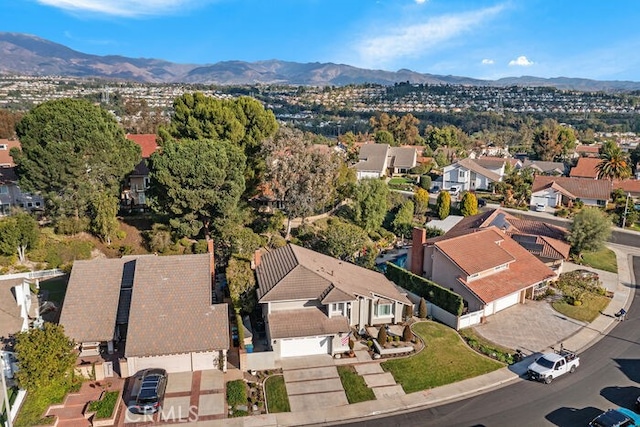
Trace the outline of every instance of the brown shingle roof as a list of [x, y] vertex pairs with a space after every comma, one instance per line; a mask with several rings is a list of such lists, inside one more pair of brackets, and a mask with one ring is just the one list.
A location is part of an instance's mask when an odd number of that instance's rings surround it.
[[408, 299], [396, 289], [393, 283], [380, 273], [342, 261], [296, 245], [290, 244], [263, 255], [256, 271], [258, 282], [258, 296], [260, 303], [287, 300], [315, 299], [322, 300], [334, 287], [355, 299], [355, 295], [370, 296], [374, 294], [398, 301], [408, 303]]
[[67, 335], [78, 343], [87, 342], [109, 341], [113, 339], [116, 321], [120, 290], [123, 274], [124, 259], [96, 259], [88, 261], [81, 260], [75, 261], [70, 276], [59, 322], [64, 328]]
[[480, 230], [476, 232], [436, 242], [433, 244], [468, 275], [471, 275], [485, 271], [501, 265], [512, 263], [516, 259], [513, 255], [503, 248], [502, 243], [507, 237], [491, 228]]
[[23, 283], [23, 279], [0, 280], [0, 338], [6, 338], [15, 333], [20, 332], [23, 322], [23, 320], [20, 314], [21, 310], [17, 303], [15, 292], [13, 288]]
[[390, 145], [371, 143], [362, 145], [358, 156], [360, 161], [354, 165], [356, 170], [365, 171], [369, 171], [384, 172], [384, 167]]
[[608, 180], [596, 180], [585, 178], [563, 177], [544, 176], [536, 175], [532, 187], [532, 193], [535, 193], [552, 185], [558, 186], [577, 198], [586, 199], [605, 200], [609, 200], [612, 189], [612, 183]]
[[229, 348], [228, 315], [228, 308], [226, 304], [211, 305], [211, 282], [210, 259], [208, 254], [160, 257], [150, 255], [137, 258], [125, 351], [125, 356], [145, 356], [216, 350]]
[[350, 330], [348, 319], [343, 316], [328, 317], [318, 308], [303, 309], [271, 312], [268, 316], [268, 322], [271, 339], [313, 336], [333, 335], [337, 333], [345, 333]]
[[476, 164], [484, 168], [490, 169], [491, 168], [499, 168], [503, 166], [507, 160], [506, 158], [497, 157], [483, 156], [485, 157], [480, 157], [473, 159]]
[[416, 149], [411, 147], [390, 147], [388, 155], [393, 157], [393, 166], [397, 168], [412, 168], [416, 165], [417, 153]]
[[476, 173], [486, 177], [495, 182], [500, 182], [500, 176], [496, 173], [492, 171], [481, 166], [475, 162], [475, 160], [468, 158], [460, 160], [456, 163], [463, 167]]
[[575, 167], [571, 168], [570, 177], [586, 178], [597, 179], [598, 175], [597, 166], [602, 160], [598, 158], [580, 157]]

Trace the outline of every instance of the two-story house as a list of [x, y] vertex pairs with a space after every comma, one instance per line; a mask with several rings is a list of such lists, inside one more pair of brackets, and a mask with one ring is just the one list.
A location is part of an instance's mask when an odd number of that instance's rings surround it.
[[12, 208], [19, 208], [31, 212], [44, 210], [44, 200], [40, 195], [22, 192], [18, 184], [18, 177], [15, 170], [16, 165], [10, 153], [11, 148], [20, 148], [20, 142], [16, 140], [0, 139], [0, 216], [5, 216], [10, 214]]
[[146, 192], [149, 187], [149, 178], [148, 159], [159, 147], [157, 143], [155, 134], [127, 134], [126, 137], [140, 146], [142, 160], [126, 178], [124, 188], [121, 194], [121, 205], [127, 209], [135, 209], [142, 210], [146, 208], [147, 204]]
[[349, 350], [347, 336], [353, 328], [361, 332], [369, 325], [394, 324], [402, 321], [405, 306], [412, 304], [400, 290], [381, 273], [366, 269], [296, 245], [289, 244], [263, 254], [257, 253], [255, 261], [258, 286], [258, 300], [261, 305], [269, 343], [277, 358], [318, 354], [336, 354]]
[[500, 181], [504, 172], [504, 158], [502, 163], [499, 167], [492, 161], [493, 170], [488, 169], [478, 164], [478, 159], [465, 158], [443, 168], [442, 187], [443, 191], [456, 187], [461, 192], [485, 189], [489, 189], [492, 184]]

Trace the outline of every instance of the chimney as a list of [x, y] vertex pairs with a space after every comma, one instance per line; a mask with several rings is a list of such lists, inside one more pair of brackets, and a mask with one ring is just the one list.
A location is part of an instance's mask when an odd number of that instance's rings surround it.
[[254, 253], [253, 266], [252, 264], [253, 269], [257, 269], [261, 262], [261, 251], [260, 249], [256, 249]]
[[423, 272], [424, 256], [424, 245], [426, 242], [426, 229], [417, 227], [414, 227], [412, 233], [412, 239], [411, 258], [410, 271], [418, 276], [422, 276]]
[[214, 246], [214, 241], [208, 237], [207, 242], [207, 250], [209, 254], [210, 258], [210, 272], [213, 277], [215, 274], [215, 267]]

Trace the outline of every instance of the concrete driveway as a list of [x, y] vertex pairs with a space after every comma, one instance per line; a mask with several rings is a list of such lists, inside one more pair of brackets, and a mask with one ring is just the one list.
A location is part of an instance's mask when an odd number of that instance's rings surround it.
[[[548, 347], [558, 345], [564, 340], [571, 336], [587, 325], [586, 323], [569, 318], [555, 311], [547, 301], [540, 301], [526, 300], [526, 303], [513, 306], [487, 318], [487, 323], [473, 327], [479, 334], [493, 342], [512, 349], [521, 349], [526, 354], [546, 350]], [[563, 270], [565, 272], [581, 269], [586, 269], [598, 273], [603, 286], [607, 289], [615, 292], [618, 287], [618, 278], [617, 274], [578, 265], [573, 263], [565, 262]]]
[[125, 425], [131, 423], [153, 423], [154, 425], [162, 423], [181, 423], [221, 419], [226, 417], [226, 407], [224, 374], [217, 370], [207, 370], [203, 371], [169, 373], [165, 396], [161, 412], [153, 415], [143, 415], [135, 414], [128, 410], [125, 413], [124, 419], [120, 425]]
[[285, 383], [291, 410], [293, 412], [312, 410], [322, 408], [348, 405], [348, 401], [338, 374], [337, 369], [331, 356], [327, 355], [316, 355], [312, 356], [285, 358], [281, 361]]

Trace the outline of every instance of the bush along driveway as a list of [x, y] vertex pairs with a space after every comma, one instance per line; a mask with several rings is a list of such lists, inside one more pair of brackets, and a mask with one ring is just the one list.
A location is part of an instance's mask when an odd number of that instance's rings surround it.
[[384, 370], [391, 373], [398, 384], [400, 384], [406, 393], [411, 393], [452, 383], [487, 373], [502, 368], [505, 364], [478, 354], [467, 346], [460, 337], [457, 332], [446, 326], [432, 321], [418, 322], [412, 326], [413, 332], [426, 343], [424, 349], [416, 354], [406, 358], [385, 361], [381, 364]]

